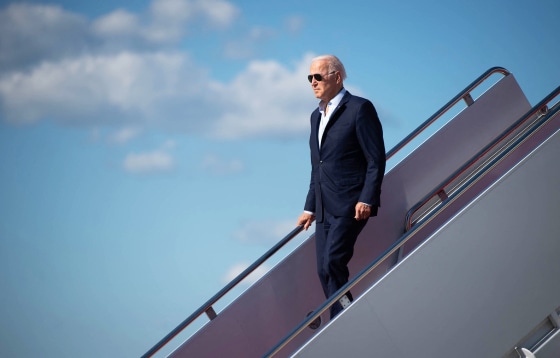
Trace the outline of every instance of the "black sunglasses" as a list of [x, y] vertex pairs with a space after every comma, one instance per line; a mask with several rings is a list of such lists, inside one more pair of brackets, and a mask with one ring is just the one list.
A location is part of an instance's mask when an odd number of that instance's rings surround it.
[[[323, 80], [323, 76], [320, 74], [311, 74], [313, 75], [308, 75], [308, 81], [311, 83], [314, 78], [317, 81], [321, 81]], [[337, 71], [330, 71], [326, 76], [330, 75], [336, 72]]]

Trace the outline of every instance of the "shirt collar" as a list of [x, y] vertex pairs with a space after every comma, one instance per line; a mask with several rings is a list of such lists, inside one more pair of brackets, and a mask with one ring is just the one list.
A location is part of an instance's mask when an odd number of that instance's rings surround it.
[[320, 101], [319, 105], [319, 109], [321, 113], [324, 113], [326, 106], [328, 105], [330, 109], [328, 114], [332, 113], [333, 110], [337, 108], [340, 103], [346, 92], [345, 88], [342, 88], [335, 97], [331, 99], [328, 103], [323, 101]]

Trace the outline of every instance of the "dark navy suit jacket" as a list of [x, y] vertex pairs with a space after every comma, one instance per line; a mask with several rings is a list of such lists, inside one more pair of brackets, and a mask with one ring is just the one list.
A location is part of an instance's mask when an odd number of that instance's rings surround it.
[[372, 205], [372, 216], [376, 215], [380, 202], [381, 187], [385, 169], [385, 150], [382, 129], [377, 113], [373, 105], [369, 100], [352, 95], [347, 91], [339, 105], [332, 113], [323, 135], [321, 148], [319, 150], [318, 132], [321, 115], [318, 107], [311, 115], [311, 132], [309, 142], [310, 146], [312, 167], [310, 185], [304, 209], [315, 213], [317, 222], [323, 222], [323, 209], [335, 216], [355, 217], [355, 205], [359, 202], [367, 203]]

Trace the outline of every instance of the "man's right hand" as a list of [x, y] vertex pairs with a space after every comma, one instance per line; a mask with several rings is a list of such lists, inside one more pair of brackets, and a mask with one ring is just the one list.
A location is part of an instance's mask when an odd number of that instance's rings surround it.
[[297, 223], [297, 226], [303, 225], [304, 230], [307, 230], [311, 225], [315, 219], [315, 216], [312, 214], [305, 212], [300, 215], [300, 216]]

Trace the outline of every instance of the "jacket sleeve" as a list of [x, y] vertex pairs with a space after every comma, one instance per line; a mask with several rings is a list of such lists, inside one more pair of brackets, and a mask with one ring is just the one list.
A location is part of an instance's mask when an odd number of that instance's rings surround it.
[[356, 127], [357, 137], [367, 162], [367, 168], [364, 186], [361, 193], [359, 201], [370, 204], [376, 207], [380, 206], [380, 199], [381, 187], [384, 175], [386, 162], [386, 157], [383, 136], [382, 126], [374, 106], [370, 101], [365, 101], [358, 112], [356, 120]]
[[304, 210], [306, 211], [316, 213], [316, 203], [315, 182], [314, 183], [315, 176], [315, 170], [313, 160], [313, 150], [312, 146], [314, 145], [315, 141], [313, 137], [317, 133], [313, 129], [313, 112], [310, 118], [311, 131], [310, 132], [309, 147], [310, 145], [310, 157], [311, 171], [309, 188], [305, 203]]
[[306, 211], [315, 213], [316, 209], [315, 193], [314, 176], [314, 170], [312, 165], [310, 182], [308, 194], [307, 195], [305, 204], [304, 209]]

